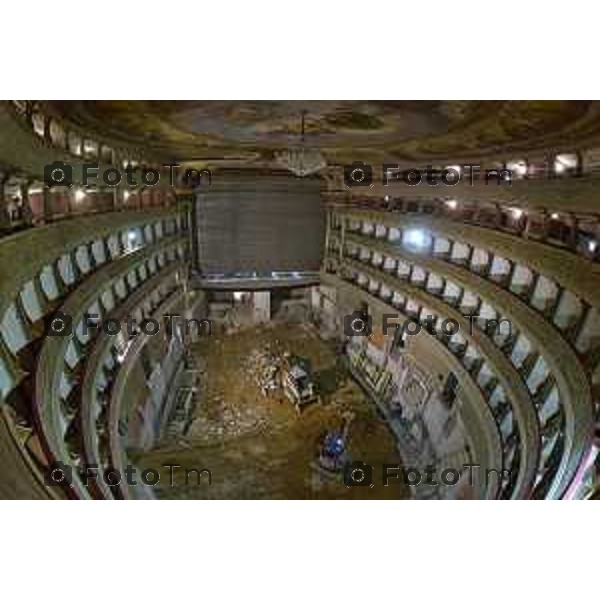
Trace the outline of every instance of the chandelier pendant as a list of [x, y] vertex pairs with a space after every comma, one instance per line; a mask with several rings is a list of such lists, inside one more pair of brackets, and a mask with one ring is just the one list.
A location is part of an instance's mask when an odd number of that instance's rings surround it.
[[304, 177], [315, 173], [327, 166], [327, 162], [318, 149], [306, 146], [305, 139], [305, 119], [306, 111], [302, 111], [301, 133], [300, 144], [296, 146], [291, 147], [287, 150], [276, 154], [275, 156], [277, 163], [299, 177]]

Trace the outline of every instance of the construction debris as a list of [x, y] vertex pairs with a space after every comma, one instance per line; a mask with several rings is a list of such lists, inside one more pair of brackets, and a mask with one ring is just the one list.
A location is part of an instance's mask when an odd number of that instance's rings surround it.
[[254, 349], [247, 358], [244, 365], [246, 372], [253, 382], [257, 385], [264, 397], [269, 397], [281, 388], [281, 370], [284, 365], [289, 359], [289, 353], [283, 351], [279, 343], [276, 341], [272, 344], [268, 344], [259, 349]]

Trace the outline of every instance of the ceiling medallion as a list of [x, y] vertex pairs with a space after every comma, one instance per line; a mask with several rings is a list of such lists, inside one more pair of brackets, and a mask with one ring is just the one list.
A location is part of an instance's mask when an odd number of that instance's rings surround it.
[[277, 163], [299, 177], [304, 177], [315, 173], [327, 166], [327, 162], [318, 149], [307, 147], [305, 140], [305, 119], [306, 111], [302, 111], [301, 130], [300, 144], [292, 146], [285, 151], [274, 154]]

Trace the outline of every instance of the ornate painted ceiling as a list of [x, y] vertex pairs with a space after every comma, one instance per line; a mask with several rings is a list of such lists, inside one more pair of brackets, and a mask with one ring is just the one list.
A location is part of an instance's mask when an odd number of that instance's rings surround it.
[[329, 164], [343, 164], [357, 160], [415, 162], [490, 155], [524, 148], [561, 147], [573, 140], [600, 136], [600, 112], [598, 103], [591, 101], [52, 101], [43, 103], [56, 115], [89, 132], [93, 132], [105, 140], [142, 146], [155, 156], [188, 161], [205, 161], [217, 164], [233, 162], [253, 167], [270, 163], [275, 153], [298, 141], [302, 112], [306, 110], [306, 144], [320, 149]]

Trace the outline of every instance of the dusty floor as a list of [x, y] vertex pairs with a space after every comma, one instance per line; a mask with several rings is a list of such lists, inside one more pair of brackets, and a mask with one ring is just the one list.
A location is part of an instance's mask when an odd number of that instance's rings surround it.
[[[161, 472], [161, 482], [154, 489], [158, 498], [263, 499], [336, 499], [395, 499], [409, 497], [408, 489], [399, 482], [384, 488], [381, 481], [382, 464], [400, 462], [394, 437], [360, 388], [337, 366], [335, 353], [307, 326], [278, 325], [257, 328], [232, 335], [215, 336], [194, 348], [195, 357], [203, 364], [207, 374], [192, 425], [184, 439], [170, 442], [148, 453], [131, 457], [140, 469], [152, 467]], [[286, 350], [310, 360], [314, 376], [322, 391], [322, 403], [308, 405], [299, 415], [281, 391], [266, 399], [255, 380], [255, 373], [247, 359], [254, 349], [268, 347], [277, 352]], [[348, 449], [353, 460], [361, 460], [373, 466], [373, 487], [346, 487], [341, 476], [325, 476], [315, 465], [320, 441], [327, 431], [341, 428], [344, 414], [350, 411], [355, 415], [350, 427]], [[208, 476], [204, 475], [199, 486], [193, 473], [190, 477], [190, 485], [185, 486], [185, 469], [211, 469], [212, 487], [207, 484]], [[168, 463], [182, 465], [175, 473], [175, 486], [169, 486], [168, 470], [160, 467]]]

